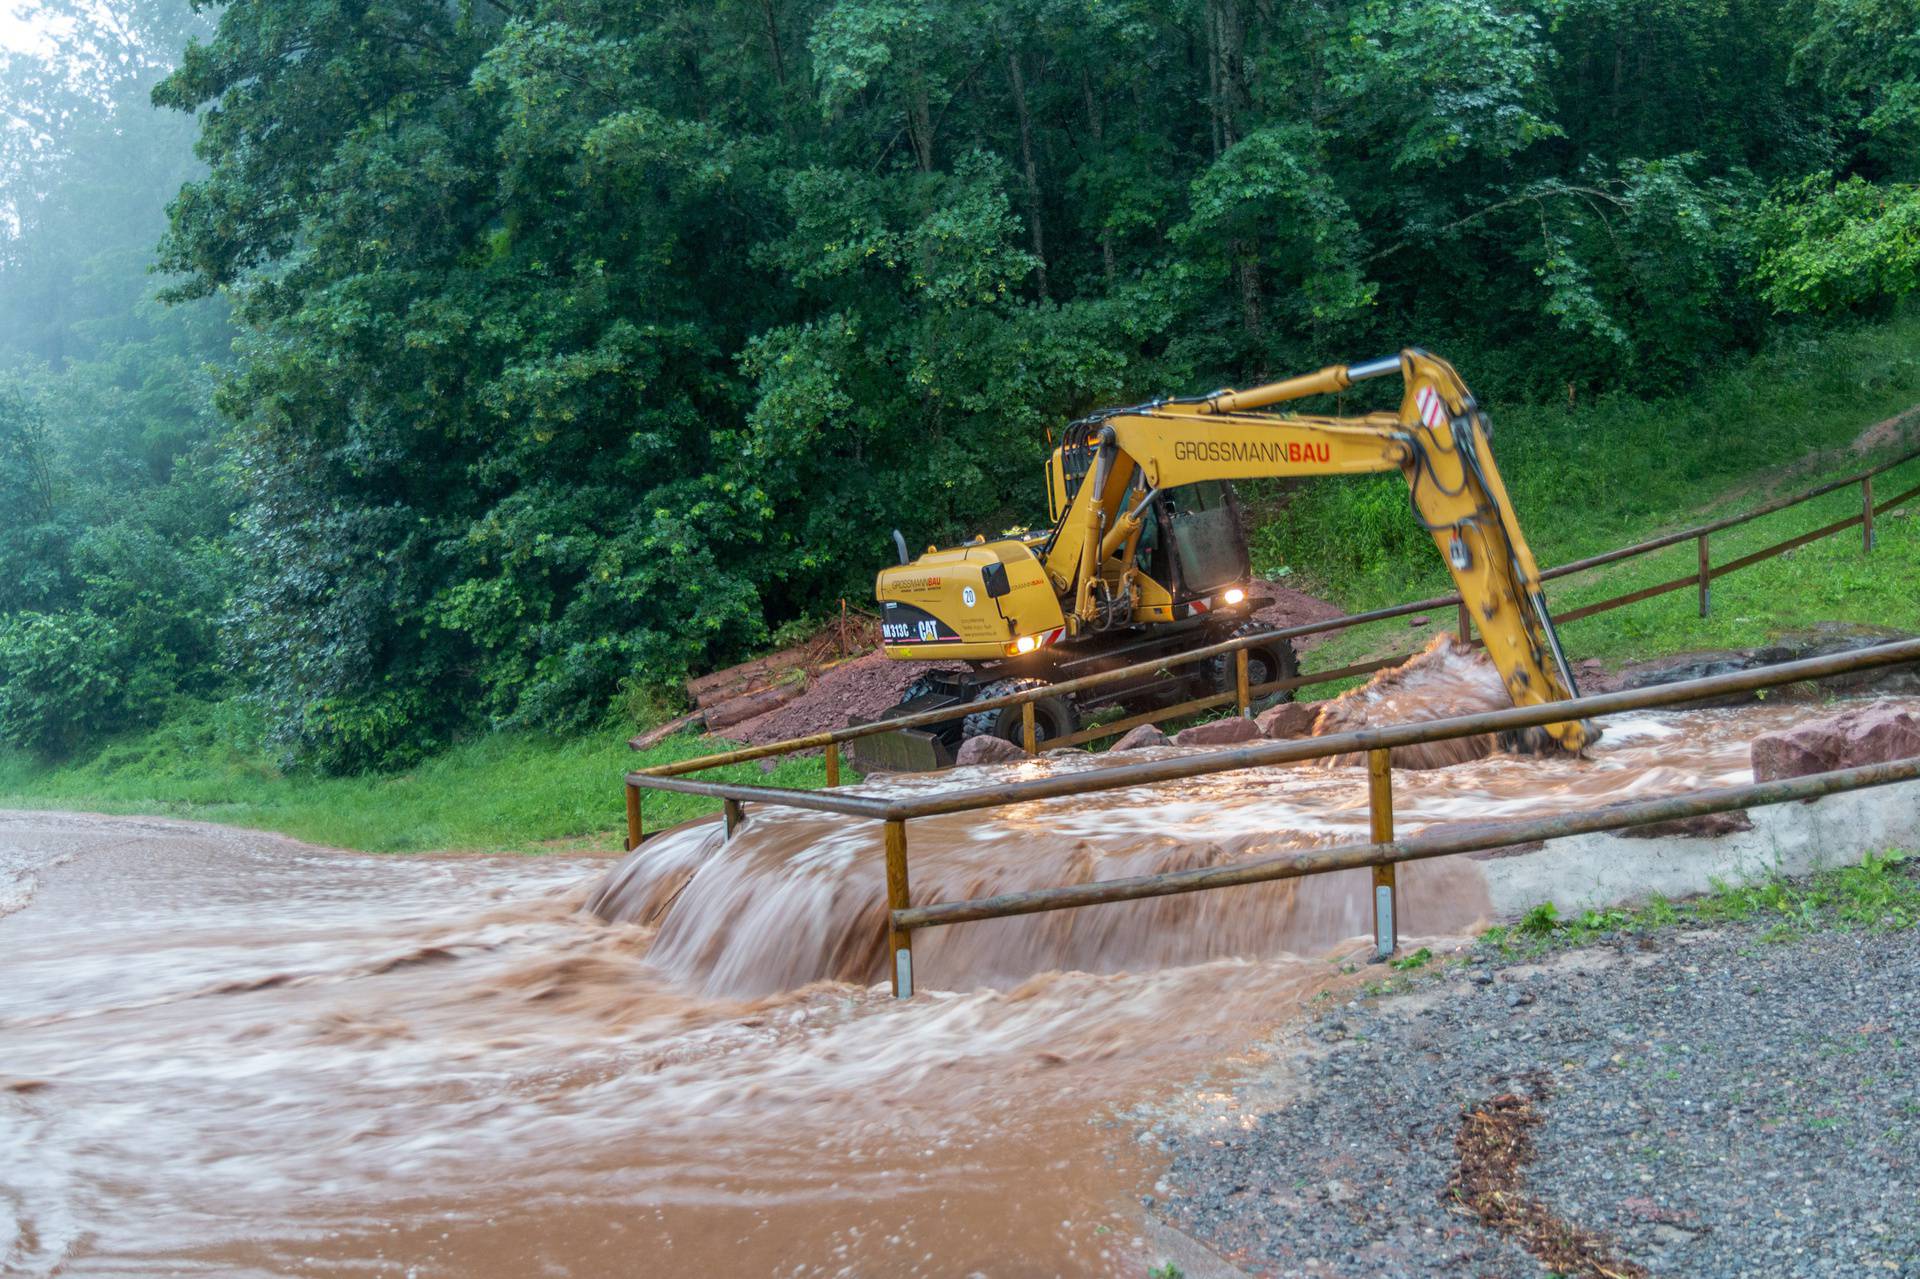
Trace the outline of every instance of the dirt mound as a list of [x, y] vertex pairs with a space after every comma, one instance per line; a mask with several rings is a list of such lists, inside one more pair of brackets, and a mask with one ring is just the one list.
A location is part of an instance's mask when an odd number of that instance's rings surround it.
[[[1344, 615], [1344, 610], [1330, 602], [1274, 582], [1262, 581], [1255, 584], [1253, 594], [1271, 598], [1273, 603], [1255, 612], [1254, 619], [1276, 630], [1337, 618]], [[1293, 641], [1297, 651], [1303, 651], [1319, 643], [1336, 631], [1298, 638]]]
[[756, 745], [776, 742], [844, 726], [851, 717], [872, 717], [897, 704], [906, 685], [919, 673], [953, 664], [945, 663], [896, 661], [876, 650], [823, 671], [800, 696], [773, 711], [729, 727], [723, 735], [728, 739]]

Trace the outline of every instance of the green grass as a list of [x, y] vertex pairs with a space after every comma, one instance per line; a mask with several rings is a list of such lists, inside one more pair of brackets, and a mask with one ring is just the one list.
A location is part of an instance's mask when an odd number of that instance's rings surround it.
[[[161, 815], [276, 831], [317, 843], [372, 852], [618, 850], [625, 830], [620, 777], [630, 769], [708, 753], [722, 746], [686, 733], [637, 755], [615, 731], [573, 738], [502, 732], [459, 746], [407, 772], [350, 778], [283, 776], [257, 747], [246, 746], [251, 728], [233, 707], [189, 704], [157, 729], [117, 739], [83, 761], [52, 767], [20, 752], [0, 752], [0, 808], [36, 808]], [[702, 776], [797, 787], [824, 785], [824, 763], [814, 756], [784, 760], [769, 774], [752, 762]], [[655, 791], [645, 797], [646, 826], [651, 831], [713, 810], [717, 802]]]
[[1657, 896], [1636, 910], [1610, 909], [1564, 915], [1550, 902], [1538, 904], [1513, 925], [1490, 928], [1477, 943], [1507, 956], [1532, 955], [1589, 944], [1604, 937], [1645, 933], [1678, 925], [1701, 926], [1750, 921], [1770, 924], [1761, 936], [1778, 942], [1825, 929], [1856, 929], [1879, 932], [1904, 931], [1920, 923], [1920, 883], [1905, 853], [1869, 854], [1862, 863], [1823, 871], [1802, 879], [1772, 877], [1739, 884], [1716, 884], [1713, 892], [1681, 903]]
[[[1867, 427], [1920, 404], [1920, 313], [1887, 324], [1799, 340], [1708, 378], [1688, 397], [1654, 401], [1615, 397], [1572, 413], [1553, 406], [1496, 412], [1495, 451], [1529, 541], [1543, 566], [1562, 563], [1739, 511], [1863, 468], [1879, 456], [1857, 456], [1847, 446]], [[1910, 586], [1920, 555], [1919, 498], [1902, 517], [1890, 512], [1878, 521], [1879, 549], [1867, 557], [1856, 528], [1715, 580], [1710, 616], [1702, 620], [1694, 592], [1686, 589], [1568, 624], [1562, 633], [1571, 657], [1620, 662], [1693, 649], [1755, 645], [1814, 621], [1839, 620], [1920, 629], [1920, 598]], [[1267, 572], [1290, 566], [1296, 582], [1357, 611], [1450, 591], [1451, 583], [1437, 552], [1409, 517], [1404, 482], [1395, 476], [1306, 485], [1255, 534], [1256, 566]], [[1689, 543], [1550, 584], [1549, 601], [1560, 611], [1693, 573], [1696, 549]], [[1711, 545], [1716, 564], [1859, 511], [1858, 488], [1845, 490], [1714, 536]], [[1455, 620], [1443, 611], [1418, 630], [1399, 619], [1342, 633], [1316, 650], [1308, 666], [1330, 667], [1419, 646]], [[1875, 480], [1880, 500], [1920, 483], [1920, 461]], [[1918, 420], [1906, 431], [1906, 448], [1920, 437]], [[1306, 696], [1325, 696], [1339, 686], [1315, 686]]]

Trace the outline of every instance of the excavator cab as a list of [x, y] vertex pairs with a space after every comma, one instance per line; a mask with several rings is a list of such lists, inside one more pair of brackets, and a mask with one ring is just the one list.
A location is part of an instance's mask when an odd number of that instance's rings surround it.
[[[1164, 527], [1165, 534], [1155, 539], [1165, 552], [1146, 564], [1147, 574], [1166, 588], [1176, 602], [1187, 602], [1248, 581], [1252, 572], [1242, 512], [1232, 484], [1217, 480], [1197, 482], [1164, 490], [1149, 508], [1157, 532]], [[1142, 546], [1147, 544], [1143, 527]]]

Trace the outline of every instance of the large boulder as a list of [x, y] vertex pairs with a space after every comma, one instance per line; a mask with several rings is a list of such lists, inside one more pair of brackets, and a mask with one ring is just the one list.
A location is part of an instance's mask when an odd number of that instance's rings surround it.
[[1019, 745], [989, 733], [965, 739], [956, 753], [955, 766], [1004, 763], [1022, 761], [1030, 758]]
[[1240, 716], [1234, 716], [1199, 724], [1182, 730], [1173, 737], [1174, 743], [1181, 746], [1211, 746], [1247, 742], [1258, 738], [1262, 735], [1254, 721]]
[[1143, 724], [1135, 727], [1119, 738], [1110, 749], [1114, 751], [1124, 751], [1169, 745], [1173, 741], [1154, 724]]
[[1320, 707], [1314, 703], [1286, 702], [1274, 706], [1258, 715], [1254, 721], [1262, 736], [1275, 739], [1292, 739], [1311, 735]]
[[1804, 722], [1777, 732], [1762, 734], [1752, 741], [1750, 756], [1756, 781], [1774, 780], [1920, 756], [1920, 715], [1879, 702], [1826, 718]]

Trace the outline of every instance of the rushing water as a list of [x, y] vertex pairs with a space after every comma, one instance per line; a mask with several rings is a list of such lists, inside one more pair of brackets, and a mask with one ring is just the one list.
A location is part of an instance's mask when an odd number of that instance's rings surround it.
[[[753, 807], [731, 843], [711, 824], [665, 834], [632, 858], [370, 857], [320, 850], [259, 834], [164, 822], [52, 814], [0, 815], [0, 1271], [76, 1274], [708, 1275], [1140, 1273], [1157, 1255], [1136, 1237], [1147, 1156], [1100, 1120], [1115, 1106], [1174, 1088], [1258, 1036], [1331, 982], [1365, 924], [1363, 875], [1348, 875], [938, 930], [915, 941], [924, 996], [901, 1004], [880, 987], [881, 853], [871, 824]], [[935, 899], [1204, 863], [1357, 837], [1367, 822], [1360, 770], [1296, 766], [911, 824], [915, 897]], [[1492, 758], [1395, 778], [1400, 828], [1744, 780], [1750, 735], [1797, 712], [1771, 706], [1615, 720], [1590, 760]], [[1485, 906], [1461, 864], [1410, 866], [1402, 901], [1411, 934], [1470, 930]], [[1086, 756], [874, 783], [873, 790], [913, 791], [1108, 764]]]

